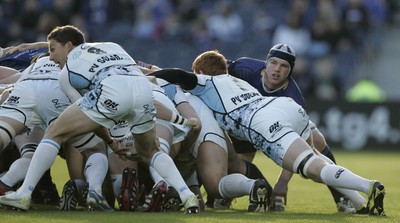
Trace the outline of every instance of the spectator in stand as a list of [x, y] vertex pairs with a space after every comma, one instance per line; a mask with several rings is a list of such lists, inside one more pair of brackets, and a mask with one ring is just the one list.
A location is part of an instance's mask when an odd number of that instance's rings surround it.
[[230, 2], [223, 1], [218, 4], [216, 13], [211, 15], [207, 20], [206, 24], [208, 29], [211, 33], [218, 41], [225, 42], [238, 42], [242, 41], [244, 28], [242, 18], [236, 13], [232, 7]]

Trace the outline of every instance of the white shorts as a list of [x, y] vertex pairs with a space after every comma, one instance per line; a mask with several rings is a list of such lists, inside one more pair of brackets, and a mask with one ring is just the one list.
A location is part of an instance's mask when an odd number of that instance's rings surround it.
[[224, 149], [227, 154], [227, 144], [225, 139], [223, 130], [219, 126], [218, 122], [215, 119], [211, 110], [205, 105], [203, 101], [196, 96], [192, 95], [187, 95], [187, 99], [190, 104], [195, 110], [202, 124], [202, 127], [199, 135], [195, 143], [191, 148], [191, 152], [194, 158], [197, 158], [198, 153], [198, 149], [201, 143], [208, 141], [214, 142]]
[[70, 101], [59, 87], [58, 80], [46, 79], [48, 80], [24, 80], [16, 83], [7, 100], [2, 105], [0, 109], [0, 116], [8, 117], [16, 120], [31, 128], [37, 125], [45, 125], [45, 128], [60, 115], [62, 111], [66, 109], [70, 105]]
[[76, 137], [70, 140], [70, 143], [80, 152], [82, 152], [88, 149], [90, 149], [97, 145], [98, 144], [103, 142], [103, 140], [99, 137], [93, 133], [89, 133], [84, 135]]
[[250, 127], [250, 134], [251, 140], [256, 147], [263, 151], [263, 153], [272, 159], [276, 163], [282, 167], [283, 158], [290, 144], [296, 139], [301, 137], [306, 140], [310, 136], [309, 122], [309, 118], [304, 109], [290, 98], [286, 97], [278, 97], [272, 102], [255, 112], [251, 118]]
[[154, 127], [156, 111], [154, 105], [152, 90], [152, 86], [145, 76], [112, 75], [103, 80], [90, 91], [84, 94], [83, 97], [76, 102], [83, 112], [93, 121], [109, 129], [116, 125], [121, 120], [126, 120], [130, 127], [130, 131], [135, 134], [140, 134], [148, 131]]

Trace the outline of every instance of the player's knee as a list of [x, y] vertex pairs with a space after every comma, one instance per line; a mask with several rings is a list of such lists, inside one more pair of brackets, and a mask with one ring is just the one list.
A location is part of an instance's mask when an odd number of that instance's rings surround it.
[[36, 149], [38, 145], [37, 143], [28, 143], [24, 144], [19, 148], [21, 156], [22, 157], [28, 158], [31, 159], [33, 155], [33, 154]]
[[313, 138], [313, 142], [314, 146], [317, 150], [321, 152], [322, 151], [323, 151], [326, 146], [326, 141], [324, 137], [321, 132], [317, 131], [319, 130], [314, 130], [313, 132], [312, 130]]
[[297, 173], [302, 177], [307, 179], [312, 176], [308, 174], [310, 174], [308, 170], [310, 166], [310, 164], [318, 157], [311, 151], [304, 151], [296, 158], [293, 164], [293, 172], [295, 173]]
[[0, 148], [1, 150], [5, 148], [11, 141], [15, 136], [16, 135], [15, 130], [10, 124], [4, 121], [0, 121]]

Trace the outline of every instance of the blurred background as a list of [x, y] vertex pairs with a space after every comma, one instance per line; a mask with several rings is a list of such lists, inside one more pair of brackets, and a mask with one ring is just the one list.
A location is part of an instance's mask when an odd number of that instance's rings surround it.
[[[328, 139], [339, 146], [355, 149], [383, 141], [396, 148], [400, 141], [400, 126], [398, 102], [400, 101], [400, 73], [398, 68], [400, 53], [400, 0], [395, 0], [0, 0], [0, 46], [4, 47], [26, 42], [45, 41], [48, 33], [58, 25], [72, 24], [84, 31], [87, 41], [111, 41], [121, 44], [136, 59], [163, 67], [178, 67], [190, 70], [193, 59], [203, 51], [217, 49], [229, 59], [234, 59], [244, 56], [265, 59], [269, 48], [276, 43], [287, 43], [295, 49], [297, 58], [293, 75], [307, 100], [309, 113]], [[360, 139], [354, 136], [353, 130], [366, 130], [371, 133], [365, 133], [365, 142], [358, 145], [347, 146], [343, 143], [343, 134], [359, 143]], [[337, 123], [346, 118], [357, 123], [349, 125]], [[379, 131], [384, 131], [386, 136], [373, 137]], [[352, 117], [354, 112], [361, 117]], [[345, 128], [351, 132], [342, 133]], [[383, 107], [383, 112], [375, 109]]]

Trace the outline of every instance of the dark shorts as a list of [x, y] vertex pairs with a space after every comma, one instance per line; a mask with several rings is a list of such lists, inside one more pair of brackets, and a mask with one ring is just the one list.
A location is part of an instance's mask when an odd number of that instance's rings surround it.
[[244, 153], [249, 153], [256, 152], [257, 150], [253, 145], [253, 144], [247, 141], [239, 140], [232, 137], [231, 138], [235, 151], [239, 154]]

